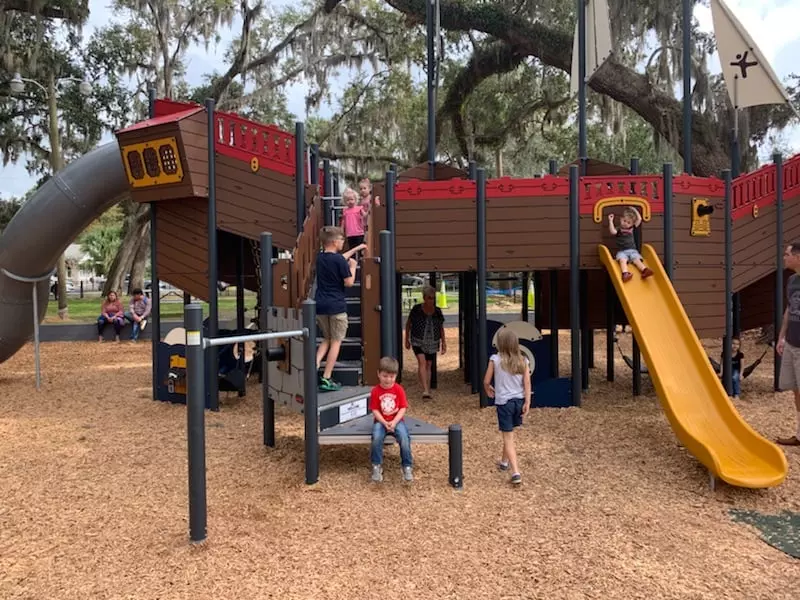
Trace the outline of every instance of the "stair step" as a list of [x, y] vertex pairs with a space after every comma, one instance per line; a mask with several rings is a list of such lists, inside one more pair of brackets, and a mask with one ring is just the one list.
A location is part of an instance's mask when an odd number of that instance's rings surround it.
[[[339, 358], [343, 361], [356, 361], [360, 362], [362, 358], [362, 341], [360, 338], [352, 337], [347, 337], [343, 340], [339, 354]], [[322, 342], [322, 338], [318, 337], [317, 340], [317, 346]]]
[[[341, 360], [336, 363], [333, 370], [333, 379], [341, 383], [346, 386], [356, 386], [360, 384], [362, 373], [361, 360], [353, 361]], [[319, 371], [320, 376], [322, 374], [325, 366], [324, 360]]]

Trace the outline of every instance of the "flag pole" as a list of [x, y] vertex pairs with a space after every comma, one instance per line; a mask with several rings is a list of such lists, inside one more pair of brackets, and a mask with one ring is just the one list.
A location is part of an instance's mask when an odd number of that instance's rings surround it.
[[[739, 128], [739, 77], [735, 76], [733, 84], [734, 112], [734, 123], [731, 147], [731, 173], [732, 179], [737, 178], [740, 174]], [[733, 337], [738, 338], [740, 334], [740, 329], [741, 325], [740, 318], [740, 298], [739, 293], [734, 293], [732, 298], [733, 320]]]
[[577, 0], [578, 32], [578, 53], [579, 51], [578, 70], [579, 138], [579, 153], [580, 175], [585, 177], [588, 158], [587, 153], [587, 129], [586, 86], [586, 0]]
[[436, 0], [426, 0], [426, 20], [427, 62], [427, 106], [428, 110], [427, 121], [428, 153], [428, 172], [429, 180], [435, 180], [436, 136], [435, 111], [436, 111], [435, 90], [435, 41], [434, 39]]
[[684, 174], [692, 175], [692, 112], [691, 97], [692, 93], [691, 86], [691, 36], [692, 4], [691, 0], [683, 0], [682, 6], [683, 18], [683, 107], [683, 146]]

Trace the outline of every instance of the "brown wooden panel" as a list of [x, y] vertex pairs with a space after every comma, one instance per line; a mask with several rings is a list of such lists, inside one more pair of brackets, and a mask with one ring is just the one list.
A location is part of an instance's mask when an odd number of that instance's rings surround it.
[[378, 384], [377, 377], [378, 365], [381, 357], [380, 313], [380, 264], [374, 260], [363, 260], [361, 267], [361, 313], [362, 335], [362, 353], [363, 361], [362, 376], [364, 385], [374, 385]]
[[208, 119], [205, 111], [200, 111], [179, 121], [180, 138], [185, 161], [188, 166], [189, 183], [192, 188], [191, 194], [203, 197], [208, 195]]
[[[774, 321], [774, 299], [775, 271], [752, 283], [740, 291], [740, 321], [742, 331], [773, 325]], [[791, 275], [791, 271], [782, 271], [782, 292], [784, 296], [784, 306], [786, 305], [785, 294], [786, 285]]]
[[290, 288], [292, 279], [291, 274], [291, 259], [279, 259], [273, 267], [273, 302], [275, 307], [289, 308], [293, 308], [292, 293]]

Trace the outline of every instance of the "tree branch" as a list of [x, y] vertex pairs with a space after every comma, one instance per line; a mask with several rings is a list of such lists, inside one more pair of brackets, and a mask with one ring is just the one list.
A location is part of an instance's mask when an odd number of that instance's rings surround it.
[[89, 16], [88, 2], [84, 0], [75, 3], [69, 2], [60, 3], [58, 2], [42, 2], [35, 0], [3, 0], [2, 5], [0, 9], [5, 12], [18, 12], [43, 17], [47, 19], [62, 19], [77, 24], [83, 23]]
[[395, 163], [399, 166], [405, 168], [411, 168], [412, 164], [402, 160], [398, 160], [396, 157], [388, 155], [375, 155], [352, 153], [339, 153], [320, 150], [320, 157], [332, 160], [347, 160], [370, 161], [385, 163]]
[[211, 97], [218, 103], [229, 87], [234, 78], [238, 75], [244, 75], [246, 71], [243, 67], [249, 51], [250, 43], [250, 35], [253, 21], [261, 12], [263, 8], [263, 3], [259, 1], [251, 10], [248, 6], [247, 0], [241, 0], [241, 7], [243, 11], [243, 20], [239, 47], [232, 63], [224, 75], [215, 82], [211, 91]]
[[327, 141], [340, 123], [356, 108], [366, 92], [368, 91], [374, 79], [385, 74], [389, 70], [385, 70], [374, 73], [358, 93], [349, 107], [340, 114], [328, 128], [324, 135], [318, 140], [317, 144], [322, 144]]

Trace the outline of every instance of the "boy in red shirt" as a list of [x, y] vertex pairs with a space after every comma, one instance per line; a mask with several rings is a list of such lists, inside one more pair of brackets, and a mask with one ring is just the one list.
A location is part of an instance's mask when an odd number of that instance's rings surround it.
[[383, 479], [382, 463], [383, 459], [383, 447], [385, 438], [388, 432], [394, 436], [400, 447], [402, 474], [405, 481], [413, 481], [411, 446], [409, 432], [403, 419], [408, 406], [406, 395], [401, 385], [396, 382], [399, 366], [398, 361], [390, 357], [383, 357], [380, 361], [378, 370], [379, 384], [373, 388], [370, 397], [369, 407], [374, 416], [371, 447], [372, 481], [380, 483]]

